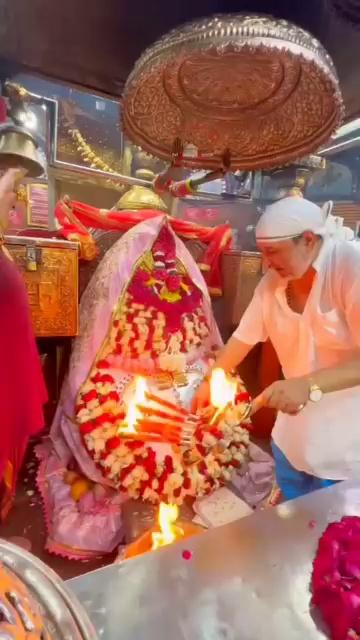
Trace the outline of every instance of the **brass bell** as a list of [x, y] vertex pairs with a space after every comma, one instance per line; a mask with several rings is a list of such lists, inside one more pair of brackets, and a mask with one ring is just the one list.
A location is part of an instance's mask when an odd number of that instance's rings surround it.
[[44, 168], [40, 162], [37, 150], [37, 144], [33, 136], [27, 131], [20, 126], [12, 125], [5, 125], [0, 131], [0, 169], [5, 170], [11, 168], [17, 168], [26, 170], [28, 177], [35, 178], [41, 176], [44, 172]]

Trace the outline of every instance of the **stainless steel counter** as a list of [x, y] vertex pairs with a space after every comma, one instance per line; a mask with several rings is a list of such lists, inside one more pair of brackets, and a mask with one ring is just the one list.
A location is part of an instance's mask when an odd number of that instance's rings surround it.
[[[68, 583], [88, 611], [101, 639], [108, 640], [313, 640], [325, 637], [312, 619], [309, 609], [310, 595], [309, 590], [312, 562], [320, 535], [329, 522], [339, 519], [344, 515], [360, 515], [360, 484], [345, 482], [303, 498], [250, 516], [219, 529], [209, 531], [186, 542], [177, 544], [118, 565], [114, 565], [73, 580]], [[184, 560], [182, 556], [184, 548], [192, 550], [191, 560]]]

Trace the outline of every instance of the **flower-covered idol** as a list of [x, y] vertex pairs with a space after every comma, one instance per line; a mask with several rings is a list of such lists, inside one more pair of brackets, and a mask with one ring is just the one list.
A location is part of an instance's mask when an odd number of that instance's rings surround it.
[[181, 241], [176, 237], [164, 215], [138, 225], [126, 234], [108, 251], [82, 298], [80, 335], [74, 346], [67, 380], [52, 430], [52, 445], [42, 449], [39, 483], [44, 499], [51, 543], [50, 550], [78, 557], [82, 550], [87, 555], [111, 550], [121, 539], [121, 503], [130, 498], [159, 503], [180, 504], [188, 497], [194, 498], [205, 495], [231, 479], [247, 457], [249, 419], [241, 422], [250, 399], [239, 381], [232, 381], [233, 397], [215, 414], [191, 415], [189, 408], [193, 394], [213, 360], [214, 353], [222, 344], [212, 313], [209, 295], [201, 273]]

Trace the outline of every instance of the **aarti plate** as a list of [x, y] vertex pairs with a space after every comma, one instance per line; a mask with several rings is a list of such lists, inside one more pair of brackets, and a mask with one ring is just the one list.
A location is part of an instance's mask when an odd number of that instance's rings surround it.
[[144, 52], [131, 73], [125, 88], [123, 103], [123, 119], [125, 131], [133, 142], [154, 156], [170, 161], [181, 140], [184, 165], [195, 168], [213, 169], [220, 166], [225, 151], [231, 151], [231, 170], [269, 169], [292, 162], [315, 151], [328, 140], [339, 124], [342, 116], [342, 100], [335, 68], [330, 57], [320, 43], [307, 32], [285, 21], [261, 16], [250, 16], [239, 14], [203, 18], [173, 30]]

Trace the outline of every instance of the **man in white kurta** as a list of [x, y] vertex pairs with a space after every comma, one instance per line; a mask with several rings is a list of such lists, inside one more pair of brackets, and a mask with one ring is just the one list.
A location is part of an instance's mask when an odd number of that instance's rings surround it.
[[[256, 233], [258, 246], [269, 268], [256, 289], [253, 298], [238, 327], [220, 355], [215, 365], [230, 371], [241, 362], [255, 344], [270, 339], [279, 358], [285, 379], [274, 383], [261, 396], [259, 404], [277, 409], [278, 414], [273, 433], [273, 449], [278, 483], [285, 497], [290, 499], [340, 480], [360, 477], [360, 250], [356, 242], [349, 242], [330, 237], [323, 210], [312, 203], [300, 198], [287, 198], [268, 207], [259, 222]], [[202, 405], [206, 401], [208, 390], [206, 381], [199, 390], [194, 404]]]

